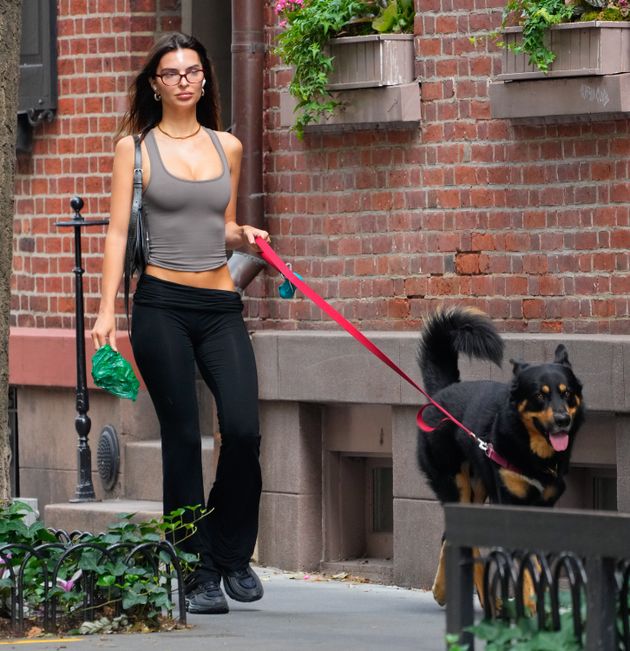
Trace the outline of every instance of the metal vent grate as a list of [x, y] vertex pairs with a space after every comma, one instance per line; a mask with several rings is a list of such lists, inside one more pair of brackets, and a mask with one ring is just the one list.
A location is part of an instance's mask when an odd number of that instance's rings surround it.
[[115, 429], [112, 425], [107, 425], [101, 432], [98, 443], [97, 450], [97, 464], [99, 475], [101, 479], [103, 487], [106, 491], [112, 490], [117, 480], [120, 467], [120, 450], [117, 433]]

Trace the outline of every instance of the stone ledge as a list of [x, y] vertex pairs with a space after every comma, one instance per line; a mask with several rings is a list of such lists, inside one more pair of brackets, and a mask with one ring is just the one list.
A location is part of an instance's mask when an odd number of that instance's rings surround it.
[[353, 560], [339, 561], [322, 561], [321, 566], [321, 572], [326, 575], [334, 575], [342, 573], [346, 573], [353, 577], [360, 577], [366, 579], [371, 582], [389, 585], [393, 584], [393, 569], [394, 565], [392, 560], [384, 559], [362, 558]]
[[[327, 403], [417, 405], [425, 401], [417, 391], [345, 333], [333, 331], [256, 331], [252, 336], [259, 369], [261, 399]], [[583, 335], [505, 334], [506, 348], [503, 368], [499, 369], [487, 363], [469, 362], [464, 358], [460, 359], [460, 368], [464, 379], [491, 379], [505, 381], [511, 376], [511, 366], [507, 361], [512, 357], [534, 362], [550, 361], [557, 345], [562, 342], [567, 346], [573, 367], [584, 384], [587, 407], [592, 410], [630, 413], [630, 335]], [[411, 332], [370, 332], [365, 334], [411, 377], [417, 381], [421, 378], [415, 359], [418, 334]]]
[[59, 503], [47, 505], [44, 510], [44, 521], [47, 527], [62, 529], [68, 531], [77, 530], [98, 533], [106, 530], [107, 526], [116, 522], [120, 514], [127, 513], [135, 513], [134, 522], [143, 521], [161, 517], [162, 513], [162, 502], [139, 500], [128, 500], [122, 499], [78, 503]]

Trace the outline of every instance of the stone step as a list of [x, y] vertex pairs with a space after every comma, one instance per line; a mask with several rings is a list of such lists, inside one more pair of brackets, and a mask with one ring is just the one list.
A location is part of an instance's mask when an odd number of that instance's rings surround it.
[[378, 583], [388, 585], [394, 585], [393, 574], [393, 561], [389, 559], [363, 558], [343, 561], [323, 561], [320, 565], [321, 572], [325, 574], [334, 576], [346, 573], [350, 576], [355, 577], [360, 577], [374, 583]]
[[45, 506], [44, 513], [44, 522], [46, 526], [64, 530], [68, 532], [76, 530], [98, 533], [106, 530], [108, 525], [117, 522], [119, 514], [128, 513], [134, 513], [136, 521], [153, 519], [162, 515], [162, 501], [115, 499], [96, 502], [66, 503], [55, 503]]
[[[123, 483], [124, 496], [128, 499], [162, 501], [162, 469], [161, 446], [160, 440], [146, 440], [127, 443], [124, 448]], [[215, 477], [214, 448], [214, 441], [212, 437], [202, 437], [202, 460], [205, 492], [208, 493]]]

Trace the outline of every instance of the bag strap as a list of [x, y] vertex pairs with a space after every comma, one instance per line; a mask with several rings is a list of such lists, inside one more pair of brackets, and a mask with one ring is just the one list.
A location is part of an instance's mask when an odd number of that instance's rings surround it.
[[142, 160], [140, 135], [133, 135], [135, 146], [133, 177], [133, 194], [131, 208], [126, 250], [124, 274], [124, 295], [125, 309], [127, 320], [127, 326], [129, 337], [131, 337], [130, 328], [130, 318], [129, 301], [131, 277], [136, 270], [134, 262], [135, 253], [134, 248], [137, 232], [138, 221], [142, 203]]

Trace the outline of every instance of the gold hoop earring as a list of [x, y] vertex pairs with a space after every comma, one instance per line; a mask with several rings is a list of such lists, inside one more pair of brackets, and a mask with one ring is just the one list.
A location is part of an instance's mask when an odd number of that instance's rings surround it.
[[158, 102], [161, 100], [161, 95], [156, 92], [155, 92], [153, 96], [155, 101]]

